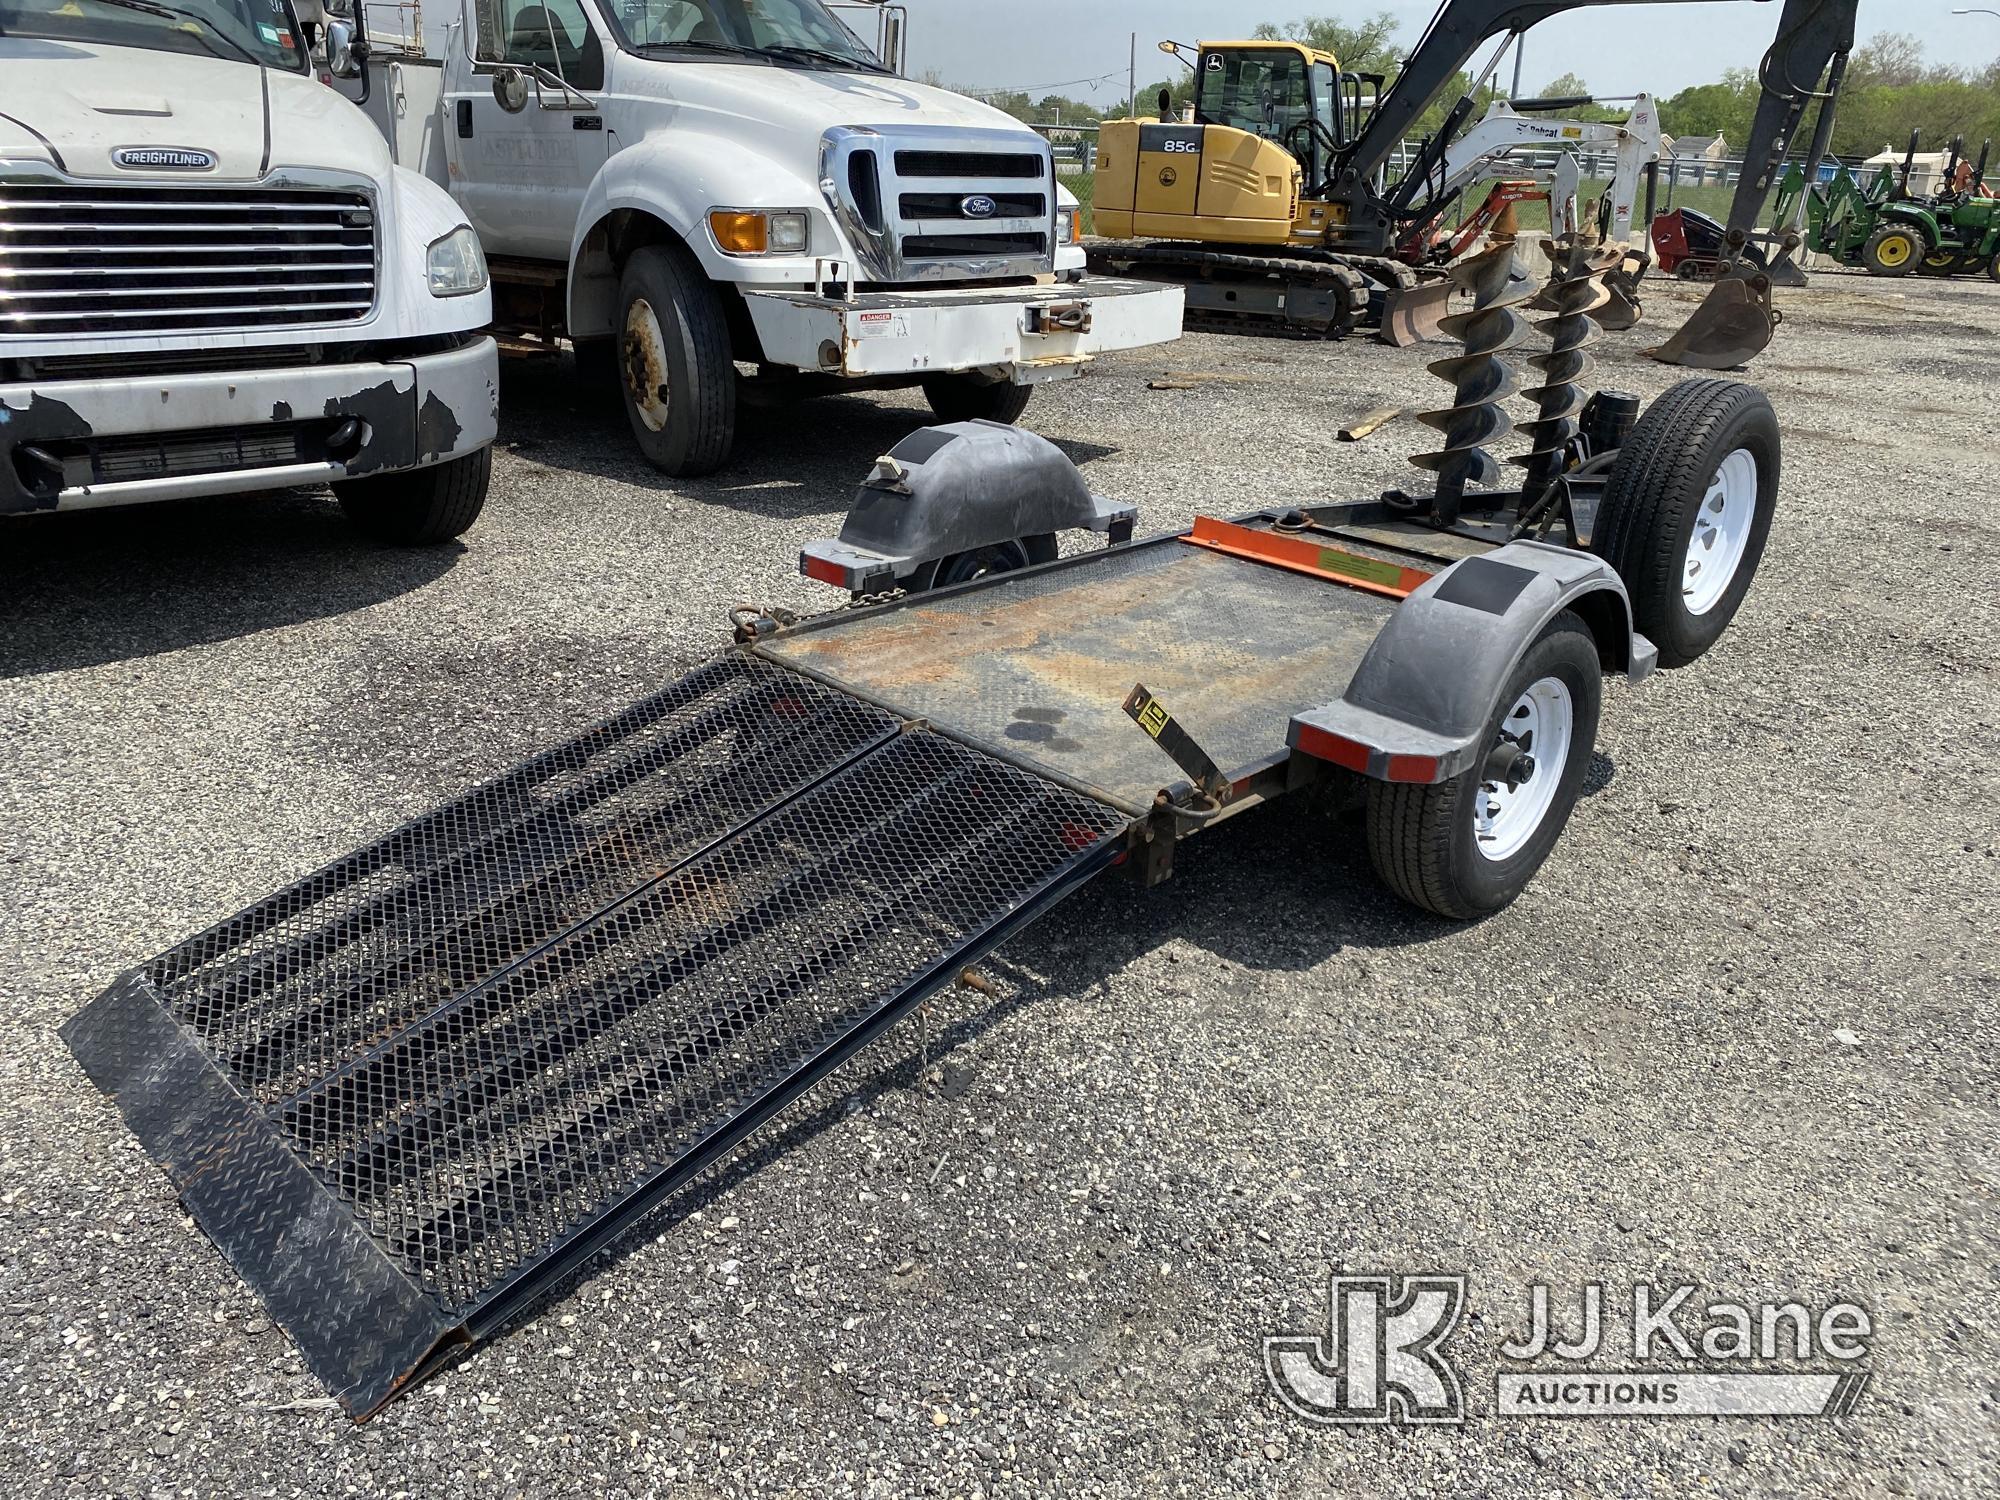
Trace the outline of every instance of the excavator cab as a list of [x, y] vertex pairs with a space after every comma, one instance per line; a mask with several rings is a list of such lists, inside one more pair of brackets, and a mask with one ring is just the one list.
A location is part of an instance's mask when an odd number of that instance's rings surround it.
[[1333, 176], [1337, 157], [1380, 89], [1380, 76], [1341, 72], [1337, 58], [1294, 41], [1202, 41], [1194, 51], [1195, 88], [1192, 121], [1106, 121], [1100, 129], [1094, 216], [1100, 235], [1225, 242], [1248, 246], [1281, 246], [1298, 234], [1315, 235], [1328, 221], [1323, 209], [1308, 222], [1300, 210]]

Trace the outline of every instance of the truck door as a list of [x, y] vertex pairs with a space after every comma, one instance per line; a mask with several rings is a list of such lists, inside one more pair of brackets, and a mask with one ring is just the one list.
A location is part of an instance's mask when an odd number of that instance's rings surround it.
[[[445, 89], [451, 188], [490, 253], [565, 262], [584, 193], [607, 157], [605, 120], [599, 109], [610, 47], [587, 0], [467, 0], [463, 46], [454, 50]], [[526, 87], [522, 108], [509, 111], [495, 95], [494, 76], [508, 67], [517, 68]]]

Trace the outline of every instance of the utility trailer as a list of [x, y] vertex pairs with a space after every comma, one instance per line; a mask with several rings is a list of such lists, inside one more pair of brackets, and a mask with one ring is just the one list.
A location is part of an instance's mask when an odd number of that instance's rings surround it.
[[[1167, 877], [1179, 843], [1275, 797], [1316, 789], [1365, 801], [1370, 853], [1393, 889], [1438, 912], [1476, 918], [1509, 902], [1548, 855], [1574, 803], [1594, 744], [1602, 673], [1639, 678], [1705, 650], [1735, 609], [1757, 564], [1778, 481], [1776, 425], [1761, 394], [1723, 381], [1678, 385], [1631, 427], [1638, 400], [1601, 392], [1579, 418], [1565, 473], [1551, 486], [1463, 497], [1387, 494], [1361, 503], [1274, 508], [1131, 542], [1132, 512], [1091, 495], [1061, 452], [1029, 433], [977, 420], [913, 433], [876, 464], [839, 537], [806, 549], [807, 574], [898, 596], [807, 619], [742, 612], [733, 646], [664, 690], [130, 971], [64, 1028], [69, 1046], [335, 1397], [359, 1419], [522, 1312], [640, 1217], [693, 1181], [940, 987], [1092, 878], [1119, 867], [1147, 884]], [[1107, 547], [1051, 558], [1054, 533], [1077, 526], [1107, 533]]]

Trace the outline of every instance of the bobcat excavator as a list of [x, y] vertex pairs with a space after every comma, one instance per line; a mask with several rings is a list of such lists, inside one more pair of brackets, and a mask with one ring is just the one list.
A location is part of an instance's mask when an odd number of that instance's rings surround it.
[[[1507, 47], [1542, 19], [1587, 5], [1659, 3], [1655, 0], [1444, 0], [1393, 81], [1341, 68], [1336, 57], [1287, 40], [1202, 43], [1195, 51], [1196, 87], [1192, 122], [1108, 121], [1101, 129], [1094, 214], [1098, 231], [1111, 241], [1092, 248], [1093, 268], [1181, 282], [1188, 290], [1188, 327], [1340, 338], [1373, 317], [1413, 330], [1430, 321], [1421, 305], [1445, 295], [1419, 286], [1415, 271], [1389, 257], [1409, 225], [1435, 215], [1437, 173], [1475, 105], [1461, 96], [1397, 181], [1385, 182], [1389, 158], [1429, 106], [1490, 38], [1501, 41], [1474, 84], [1492, 75]], [[1780, 265], [1792, 276], [1796, 228], [1757, 229], [1757, 220], [1810, 101], [1821, 101], [1807, 160], [1817, 166], [1831, 134], [1834, 101], [1852, 44], [1857, 0], [1782, 0], [1776, 36], [1759, 65], [1760, 96], [1727, 226], [1723, 273], [1690, 320], [1652, 355], [1667, 362], [1719, 369], [1742, 364], [1769, 344], [1775, 324], [1769, 290]], [[1751, 244], [1768, 246], [1769, 271], [1744, 259]]]

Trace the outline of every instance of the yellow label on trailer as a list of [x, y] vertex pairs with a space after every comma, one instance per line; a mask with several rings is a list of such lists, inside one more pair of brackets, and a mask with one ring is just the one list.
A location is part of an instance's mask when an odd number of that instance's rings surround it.
[[1319, 564], [1322, 570], [1341, 576], [1354, 578], [1381, 585], [1395, 587], [1401, 584], [1403, 569], [1397, 564], [1371, 559], [1332, 549], [1320, 549]]
[[1136, 717], [1139, 724], [1149, 736], [1157, 739], [1169, 722], [1170, 716], [1156, 698], [1149, 698]]

